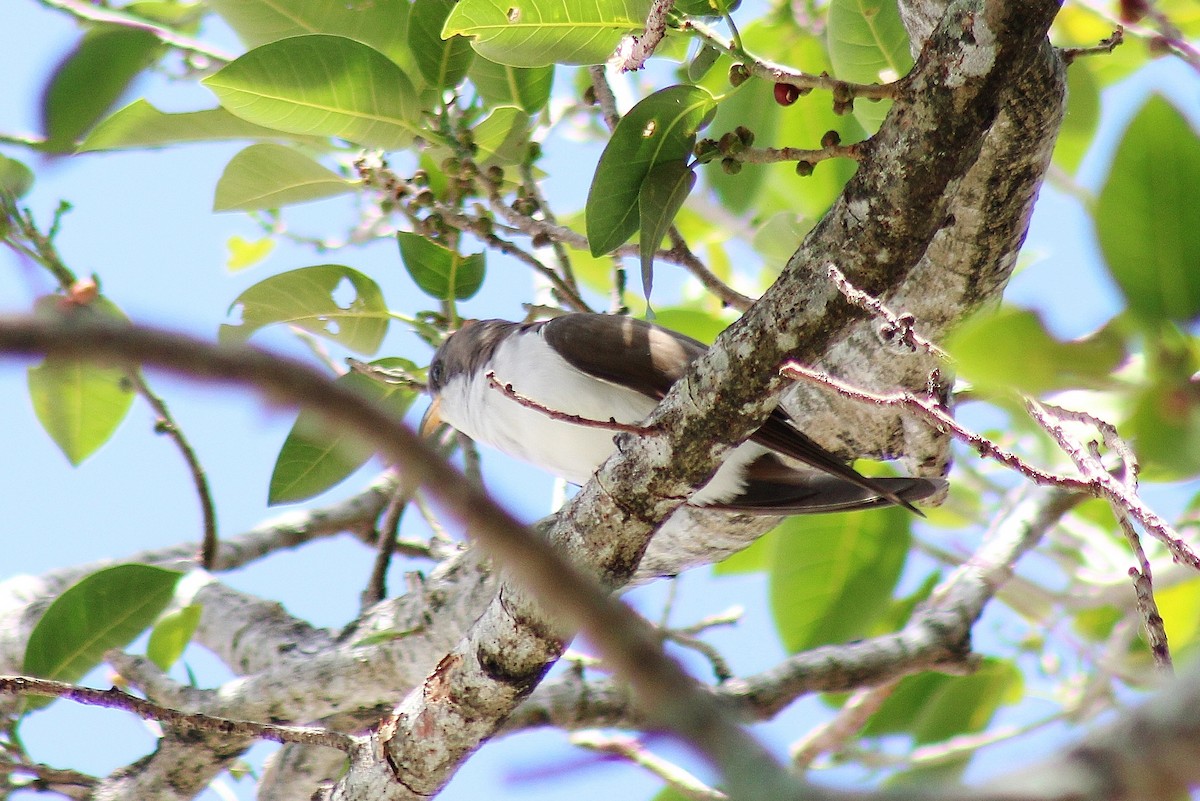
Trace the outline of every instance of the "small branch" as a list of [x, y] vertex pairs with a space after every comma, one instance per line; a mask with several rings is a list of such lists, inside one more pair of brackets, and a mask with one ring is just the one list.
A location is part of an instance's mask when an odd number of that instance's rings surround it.
[[78, 0], [38, 0], [43, 6], [63, 11], [80, 20], [120, 26], [125, 28], [150, 32], [165, 44], [180, 51], [201, 56], [218, 65], [234, 60], [235, 56], [197, 40], [133, 15], [102, 7]]
[[918, 334], [915, 329], [915, 317], [907, 313], [897, 315], [875, 297], [853, 286], [835, 264], [831, 263], [827, 265], [827, 272], [831, 280], [850, 304], [868, 313], [884, 322], [880, 333], [886, 342], [899, 341], [913, 351], [922, 350], [945, 362], [953, 361], [948, 353], [930, 340]]
[[641, 37], [633, 35], [622, 38], [610, 62], [623, 72], [633, 71], [641, 69], [665, 36], [668, 16], [676, 0], [653, 0], [647, 16], [644, 33]]
[[377, 550], [369, 582], [361, 597], [361, 606], [363, 610], [383, 600], [387, 596], [386, 577], [393, 555], [396, 551], [400, 519], [412, 496], [414, 489], [405, 482], [401, 479], [397, 484], [377, 530]]
[[252, 737], [276, 742], [325, 746], [349, 752], [355, 747], [356, 741], [352, 736], [322, 729], [286, 726], [225, 718], [193, 713], [184, 713], [134, 696], [117, 689], [101, 690], [50, 680], [20, 676], [0, 676], [0, 694], [20, 696], [30, 695], [63, 698], [82, 704], [126, 711], [146, 720], [151, 720], [173, 727], [223, 735]]
[[709, 291], [729, 307], [745, 312], [753, 304], [754, 299], [740, 293], [729, 286], [708, 269], [701, 259], [695, 255], [676, 226], [669, 227], [668, 236], [672, 246], [667, 253], [690, 273]]
[[208, 480], [196, 453], [174, 419], [162, 398], [152, 391], [139, 370], [133, 369], [126, 373], [136, 391], [147, 401], [158, 418], [155, 425], [155, 431], [167, 435], [175, 444], [187, 465], [200, 502], [203, 519], [203, 537], [200, 552], [200, 564], [206, 570], [214, 570], [219, 545], [215, 506]]
[[740, 162], [761, 164], [768, 163], [805, 161], [814, 165], [819, 162], [836, 158], [846, 158], [858, 161], [862, 156], [863, 142], [832, 145], [816, 149], [808, 149], [792, 147], [774, 148], [762, 148], [748, 147], [736, 153], [730, 153], [728, 157]]
[[637, 740], [629, 737], [607, 736], [593, 730], [576, 732], [570, 738], [570, 742], [574, 745], [601, 753], [619, 757], [641, 767], [665, 782], [679, 794], [693, 801], [727, 801], [727, 795], [703, 783], [691, 773], [645, 749]]
[[1173, 665], [1163, 619], [1159, 612], [1153, 592], [1153, 582], [1149, 562], [1142, 547], [1137, 533], [1127, 515], [1119, 512], [1117, 518], [1121, 528], [1133, 548], [1139, 560], [1141, 567], [1130, 567], [1128, 573], [1133, 582], [1137, 608], [1143, 623], [1152, 656], [1157, 667], [1167, 674], [1173, 673]]
[[893, 693], [898, 683], [898, 678], [881, 685], [857, 691], [846, 701], [833, 719], [815, 728], [791, 748], [791, 763], [793, 770], [800, 772], [806, 771], [822, 753], [836, 753], [844, 747], [845, 743], [860, 732], [874, 714]]
[[696, 637], [678, 630], [663, 629], [663, 640], [665, 640], [697, 652], [709, 662], [715, 678], [719, 684], [727, 681], [735, 675], [726, 660], [716, 647]]
[[1095, 488], [1091, 482], [1049, 472], [1030, 465], [1021, 458], [961, 425], [941, 406], [933, 401], [919, 398], [909, 393], [878, 394], [850, 386], [823, 373], [792, 362], [781, 367], [781, 374], [794, 380], [806, 380], [828, 388], [848, 398], [876, 406], [904, 409], [912, 412], [940, 431], [947, 431], [986, 458], [991, 458], [1018, 472], [1042, 486], [1054, 486], [1095, 495]]
[[588, 68], [595, 94], [597, 103], [601, 110], [602, 116], [606, 125], [610, 131], [615, 129], [620, 119], [620, 114], [618, 110], [615, 96], [608, 82], [604, 65], [595, 65]]
[[1088, 47], [1064, 48], [1060, 50], [1060, 54], [1066, 64], [1071, 64], [1076, 58], [1097, 55], [1109, 55], [1119, 46], [1124, 43], [1124, 26], [1118, 26], [1110, 36], [1100, 41], [1097, 45]]
[[0, 791], [13, 790], [13, 783], [4, 777], [19, 774], [32, 777], [32, 781], [23, 787], [30, 789], [51, 791], [70, 798], [81, 799], [89, 797], [98, 780], [94, 777], [76, 771], [53, 768], [44, 764], [14, 761], [0, 756]]
[[836, 79], [825, 73], [818, 75], [807, 74], [772, 62], [756, 58], [703, 23], [693, 18], [688, 18], [684, 24], [685, 30], [691, 28], [706, 42], [740, 61], [752, 75], [776, 83], [783, 83], [795, 86], [803, 90], [822, 89], [831, 91], [839, 102], [847, 102], [857, 97], [872, 99], [897, 98], [900, 94], [903, 79], [887, 84], [856, 84]]
[[611, 418], [607, 421], [595, 420], [551, 409], [531, 399], [521, 395], [515, 391], [512, 384], [502, 382], [496, 378], [494, 371], [489, 371], [486, 376], [490, 387], [500, 392], [505, 396], [525, 407], [541, 413], [555, 420], [593, 428], [644, 435], [652, 433], [652, 429], [633, 424], [622, 424]]
[[[539, 184], [533, 172], [532, 159], [526, 158], [520, 163], [519, 168], [523, 184], [530, 198], [534, 200], [544, 220], [553, 225], [558, 225], [557, 219], [552, 209], [546, 200]], [[559, 272], [563, 280], [570, 289], [579, 295], [579, 287], [572, 269], [570, 257], [562, 243], [557, 241], [552, 241], [551, 245], [559, 264]]]

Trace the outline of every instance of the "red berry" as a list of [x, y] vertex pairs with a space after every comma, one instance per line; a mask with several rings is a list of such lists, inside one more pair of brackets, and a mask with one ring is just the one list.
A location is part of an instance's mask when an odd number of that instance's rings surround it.
[[800, 91], [798, 87], [785, 83], [776, 83], [774, 86], [774, 95], [776, 102], [784, 106], [792, 105], [800, 95]]

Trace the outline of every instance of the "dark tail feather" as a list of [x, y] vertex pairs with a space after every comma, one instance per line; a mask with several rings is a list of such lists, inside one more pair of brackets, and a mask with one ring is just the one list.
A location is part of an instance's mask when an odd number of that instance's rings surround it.
[[899, 504], [923, 516], [912, 504], [945, 489], [947, 481], [940, 479], [888, 477], [870, 479], [871, 487], [826, 473], [793, 470], [786, 480], [749, 480], [743, 493], [728, 502], [705, 507], [756, 514], [773, 515], [789, 515], [857, 510]]

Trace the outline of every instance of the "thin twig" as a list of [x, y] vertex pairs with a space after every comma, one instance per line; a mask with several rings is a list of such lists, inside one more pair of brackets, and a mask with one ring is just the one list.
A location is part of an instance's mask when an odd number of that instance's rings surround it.
[[617, 756], [641, 767], [664, 781], [676, 792], [693, 801], [727, 801], [727, 795], [705, 784], [689, 772], [643, 748], [634, 738], [604, 735], [592, 729], [571, 734], [570, 742], [577, 746], [602, 753]]
[[900, 680], [896, 679], [884, 684], [856, 691], [843, 705], [835, 717], [822, 725], [817, 726], [791, 748], [791, 764], [793, 769], [801, 772], [809, 768], [822, 753], [838, 753], [849, 740], [860, 732], [872, 716], [894, 692]]
[[857, 84], [836, 79], [827, 74], [813, 75], [755, 57], [699, 20], [688, 18], [684, 27], [694, 30], [702, 40], [740, 61], [752, 75], [776, 83], [783, 83], [795, 86], [803, 90], [824, 89], [833, 92], [836, 99], [848, 101], [856, 97], [871, 99], [895, 98], [900, 94], [904, 79], [885, 84]]
[[165, 403], [147, 384], [140, 370], [132, 369], [126, 374], [136, 391], [146, 400], [158, 418], [155, 425], [156, 432], [166, 434], [175, 444], [187, 465], [200, 502], [203, 520], [203, 537], [200, 552], [200, 563], [203, 568], [210, 571], [214, 569], [219, 544], [215, 505], [205, 471], [194, 449], [177, 424]]
[[729, 153], [728, 157], [740, 162], [760, 164], [765, 163], [790, 162], [806, 161], [812, 164], [837, 158], [846, 158], [858, 161], [862, 156], [863, 142], [853, 142], [855, 143], [831, 145], [816, 149], [809, 149], [793, 147], [774, 147], [762, 148], [748, 147], [736, 152]]
[[127, 711], [141, 718], [180, 728], [232, 736], [247, 736], [276, 742], [326, 746], [349, 752], [355, 746], [355, 738], [349, 735], [318, 728], [286, 726], [225, 718], [195, 713], [184, 713], [129, 694], [114, 687], [107, 690], [100, 690], [57, 681], [23, 676], [0, 676], [0, 695], [26, 696], [30, 695], [63, 698], [82, 704]]
[[1060, 54], [1066, 64], [1071, 64], [1076, 58], [1097, 55], [1107, 55], [1112, 53], [1116, 47], [1124, 43], [1124, 26], [1118, 26], [1110, 36], [1100, 41], [1097, 45], [1088, 47], [1064, 48], [1060, 50]]
[[853, 286], [836, 265], [831, 263], [825, 266], [830, 279], [851, 304], [881, 320], [884, 324], [880, 335], [887, 341], [899, 341], [913, 351], [923, 350], [945, 362], [953, 361], [948, 353], [930, 340], [917, 333], [915, 329], [915, 318], [910, 313], [898, 314], [892, 311], [877, 298]]
[[[532, 159], [523, 159], [519, 166], [522, 182], [531, 199], [535, 202], [543, 218], [551, 224], [557, 225], [557, 218], [547, 201], [533, 172]], [[579, 287], [573, 271], [569, 254], [561, 242], [551, 240], [551, 246], [559, 263], [559, 272], [563, 280], [570, 289], [579, 295]]]
[[604, 122], [610, 131], [615, 130], [620, 118], [615, 96], [608, 82], [604, 65], [595, 65], [588, 68], [595, 94], [597, 103], [600, 108]]
[[503, 395], [525, 407], [541, 413], [555, 420], [593, 428], [644, 435], [653, 433], [652, 429], [639, 425], [621, 423], [612, 418], [607, 421], [596, 420], [552, 409], [516, 392], [511, 383], [503, 383], [498, 379], [493, 371], [488, 371], [486, 377], [491, 388], [500, 391]]
[[383, 516], [377, 529], [377, 545], [376, 554], [368, 584], [361, 597], [361, 608], [364, 610], [383, 600], [387, 595], [386, 578], [392, 557], [396, 550], [400, 520], [412, 494], [412, 487], [405, 482], [401, 473], [401, 479], [397, 484]]
[[99, 779], [77, 771], [54, 768], [40, 763], [16, 761], [0, 757], [0, 790], [12, 790], [12, 781], [5, 781], [3, 777], [20, 774], [32, 777], [32, 781], [26, 789], [41, 789], [51, 791], [70, 798], [83, 799], [89, 797]]
[[693, 252], [675, 225], [669, 227], [668, 236], [672, 246], [668, 254], [677, 259], [678, 263], [691, 273], [705, 288], [711, 292], [727, 306], [745, 312], [753, 304], [754, 299], [740, 293], [720, 280]]

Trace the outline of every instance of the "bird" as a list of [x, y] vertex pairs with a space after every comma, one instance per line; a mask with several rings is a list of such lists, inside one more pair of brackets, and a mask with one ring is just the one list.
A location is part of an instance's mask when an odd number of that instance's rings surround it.
[[[645, 419], [674, 384], [708, 348], [701, 342], [666, 328], [630, 316], [577, 312], [535, 322], [514, 322], [498, 319], [467, 321], [439, 345], [428, 368], [428, 389], [432, 399], [420, 429], [428, 437], [442, 422], [472, 438], [521, 461], [529, 462], [576, 485], [583, 485], [615, 450], [615, 428], [629, 429]], [[692, 506], [763, 515], [788, 515], [853, 510], [898, 504], [920, 514], [912, 504], [945, 488], [942, 479], [864, 476], [801, 431], [778, 406], [748, 440], [728, 451], [715, 473], [688, 498]]]

